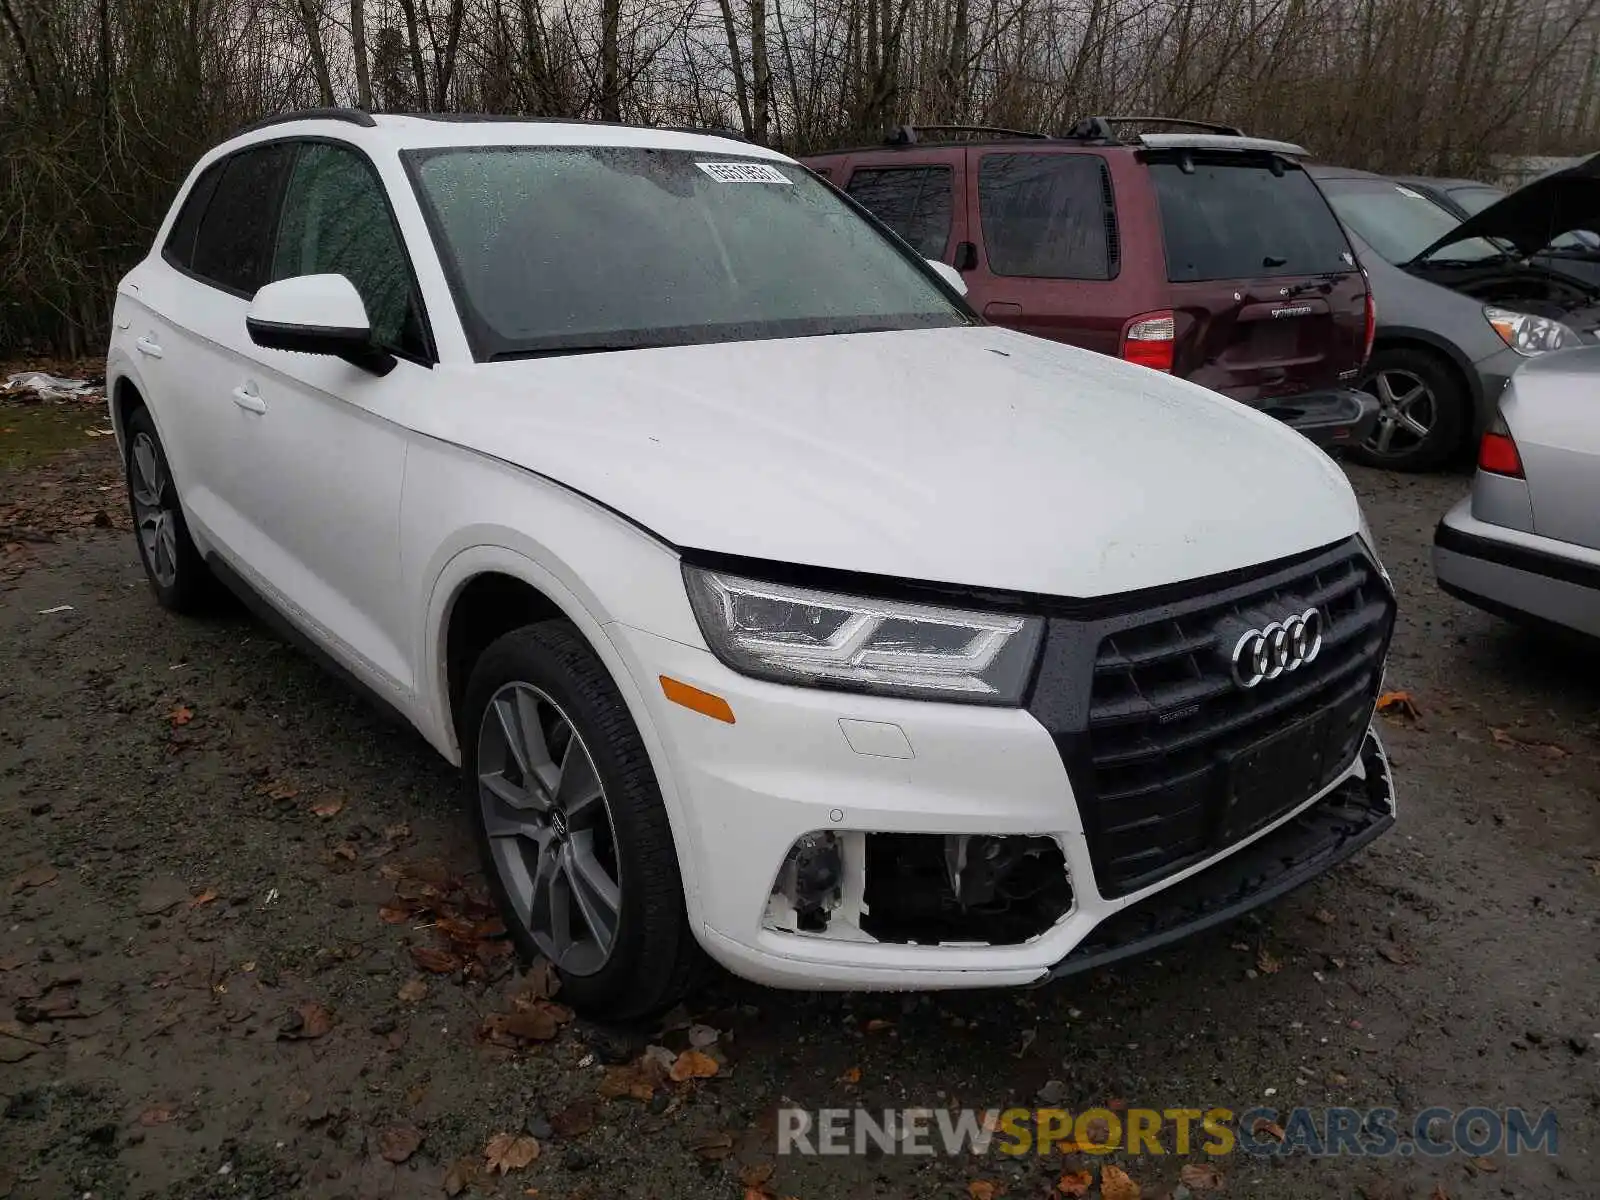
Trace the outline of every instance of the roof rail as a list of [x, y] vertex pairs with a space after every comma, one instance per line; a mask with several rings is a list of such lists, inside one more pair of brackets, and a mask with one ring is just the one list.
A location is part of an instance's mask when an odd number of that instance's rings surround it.
[[252, 132], [280, 124], [305, 120], [337, 120], [368, 128], [377, 126], [373, 115], [360, 109], [339, 107], [325, 107], [299, 110], [267, 116], [241, 129], [240, 134]]
[[920, 135], [926, 131], [940, 131], [985, 134], [999, 137], [1048, 140], [1049, 135], [1039, 131], [1025, 131], [1002, 127], [960, 124], [941, 124], [917, 125], [905, 124], [890, 132], [885, 139], [886, 145], [916, 145], [921, 139]]
[[729, 127], [709, 126], [705, 127], [681, 125], [655, 127], [667, 132], [675, 132], [720, 137], [745, 142], [750, 141], [743, 132]]
[[1220, 123], [1182, 118], [1151, 116], [1091, 116], [1078, 121], [1069, 131], [1066, 136], [1073, 139], [1115, 142], [1119, 140], [1113, 126], [1120, 124], [1154, 124], [1176, 126], [1229, 136], [1243, 136], [1242, 130], [1237, 127]]

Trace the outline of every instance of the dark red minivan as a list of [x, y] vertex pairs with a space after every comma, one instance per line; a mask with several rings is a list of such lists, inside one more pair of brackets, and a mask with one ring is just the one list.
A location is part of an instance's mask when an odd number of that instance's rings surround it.
[[[1168, 119], [1095, 117], [1061, 137], [968, 126], [903, 127], [883, 145], [820, 154], [804, 160], [926, 257], [950, 264], [962, 274], [971, 304], [991, 322], [1171, 372], [1277, 416], [1322, 445], [1360, 443], [1376, 415], [1376, 403], [1353, 387], [1371, 347], [1375, 318], [1370, 291], [1337, 218], [1299, 161], [1307, 152], [1288, 143], [1248, 137], [1231, 127]], [[1180, 132], [1130, 132], [1176, 125]]]

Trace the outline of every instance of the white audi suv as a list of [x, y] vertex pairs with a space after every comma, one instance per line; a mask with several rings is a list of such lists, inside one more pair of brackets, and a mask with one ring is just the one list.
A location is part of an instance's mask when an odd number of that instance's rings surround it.
[[180, 613], [203, 605], [218, 578], [258, 602], [457, 764], [488, 877], [519, 950], [549, 957], [575, 1005], [616, 1018], [659, 1010], [684, 992], [703, 953], [753, 980], [802, 988], [934, 988], [1029, 984], [1135, 954], [1243, 912], [1322, 872], [1394, 823], [1394, 790], [1372, 721], [1395, 602], [1345, 477], [1325, 455], [1270, 418], [1158, 372], [983, 324], [951, 268], [929, 262], [791, 158], [721, 136], [587, 123], [374, 115], [335, 110], [274, 119], [234, 137], [198, 162], [145, 258], [118, 286], [107, 379], [143, 560], [157, 600]]

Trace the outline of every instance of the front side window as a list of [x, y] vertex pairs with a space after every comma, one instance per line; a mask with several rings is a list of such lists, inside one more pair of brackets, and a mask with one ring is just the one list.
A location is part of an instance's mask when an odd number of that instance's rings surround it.
[[979, 210], [990, 269], [996, 275], [1067, 279], [1104, 280], [1116, 275], [1115, 213], [1109, 177], [1103, 157], [1093, 154], [1048, 154], [1006, 153], [983, 155], [979, 171]]
[[881, 169], [872, 168], [855, 170], [846, 188], [847, 193], [926, 258], [942, 258], [951, 233], [953, 173], [949, 166], [911, 166]]
[[1183, 152], [1150, 157], [1149, 170], [1158, 197], [1170, 283], [1343, 273], [1355, 270], [1353, 255], [1337, 219], [1304, 169], [1286, 160], [1264, 154]]
[[293, 149], [282, 142], [244, 149], [227, 159], [198, 228], [190, 270], [204, 279], [245, 297], [252, 296], [268, 278], [271, 254], [270, 236], [276, 222], [283, 177]]
[[362, 156], [348, 148], [326, 143], [308, 143], [303, 147], [292, 170], [283, 205], [272, 266], [272, 280], [314, 274], [342, 274], [352, 282], [363, 302], [376, 344], [416, 359], [427, 355], [420, 310], [403, 245], [377, 174]]
[[965, 309], [951, 302], [924, 267], [861, 218], [827, 185], [789, 164], [700, 152], [622, 147], [485, 147], [407, 152], [406, 156], [474, 351], [480, 360], [596, 350], [964, 325], [972, 319]]

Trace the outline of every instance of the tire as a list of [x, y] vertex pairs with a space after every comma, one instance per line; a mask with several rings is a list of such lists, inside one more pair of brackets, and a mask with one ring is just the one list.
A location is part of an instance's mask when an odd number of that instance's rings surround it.
[[490, 644], [475, 665], [466, 689], [459, 728], [467, 806], [492, 893], [522, 958], [548, 957], [561, 979], [561, 999], [591, 1017], [612, 1020], [644, 1018], [668, 1009], [688, 992], [704, 959], [688, 923], [677, 855], [660, 791], [640, 736], [609, 674], [570, 623], [553, 619], [514, 630]]
[[1443, 465], [1461, 452], [1470, 422], [1471, 399], [1457, 373], [1443, 358], [1426, 350], [1398, 347], [1375, 352], [1359, 388], [1377, 397], [1380, 404], [1379, 422], [1369, 440], [1348, 452], [1352, 459], [1370, 466], [1405, 471], [1427, 471]]
[[221, 589], [192, 540], [164, 449], [149, 412], [142, 406], [131, 411], [126, 423], [124, 468], [139, 555], [156, 600], [167, 610], [188, 615], [205, 612], [213, 606]]

